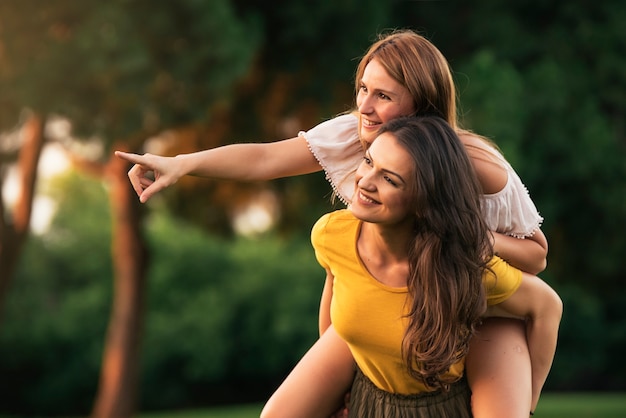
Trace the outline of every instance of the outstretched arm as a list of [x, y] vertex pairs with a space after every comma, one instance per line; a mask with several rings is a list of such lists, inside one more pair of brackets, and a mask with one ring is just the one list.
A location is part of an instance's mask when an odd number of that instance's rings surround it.
[[128, 174], [131, 183], [142, 203], [148, 200], [159, 191], [174, 184], [183, 176], [189, 175], [221, 179], [248, 181], [266, 180], [310, 173], [320, 171], [321, 167], [309, 149], [305, 139], [301, 136], [290, 139], [269, 143], [234, 144], [189, 154], [185, 154], [174, 157], [165, 157], [148, 154], [140, 155], [116, 151], [116, 155], [134, 164]]
[[488, 309], [487, 316], [519, 317], [526, 320], [526, 331], [532, 370], [532, 411], [536, 408], [540, 394], [551, 367], [556, 349], [558, 333], [563, 307], [561, 299], [553, 289], [538, 277], [523, 272], [521, 285], [513, 295], [503, 302]]

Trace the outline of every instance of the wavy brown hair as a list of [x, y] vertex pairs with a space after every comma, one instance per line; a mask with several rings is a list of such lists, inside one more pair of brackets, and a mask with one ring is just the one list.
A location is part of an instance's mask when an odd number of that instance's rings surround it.
[[488, 228], [481, 215], [479, 196], [481, 189], [465, 149], [452, 127], [438, 116], [396, 118], [384, 125], [379, 133], [389, 132], [410, 155], [415, 164], [412, 192], [414, 196], [415, 235], [409, 248], [408, 309], [408, 325], [403, 340], [403, 355], [410, 374], [432, 388], [447, 389], [453, 380], [444, 376], [451, 366], [463, 359], [468, 352], [470, 339], [486, 308], [486, 298], [481, 276], [493, 254]]

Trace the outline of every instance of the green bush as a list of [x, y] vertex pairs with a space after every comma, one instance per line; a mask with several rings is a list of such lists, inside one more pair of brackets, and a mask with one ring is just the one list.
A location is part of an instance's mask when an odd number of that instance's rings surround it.
[[[148, 274], [146, 323], [142, 351], [142, 405], [148, 409], [244, 399], [262, 400], [313, 342], [317, 334], [317, 311], [325, 273], [317, 264], [307, 235], [288, 238], [273, 236], [251, 239], [228, 240], [203, 233], [197, 228], [160, 214], [152, 216], [147, 225], [147, 238], [151, 253], [151, 266]], [[103, 346], [111, 306], [112, 280], [109, 214], [105, 191], [100, 183], [70, 175], [50, 189], [59, 193], [62, 202], [47, 235], [33, 236], [28, 242], [8, 299], [0, 334], [0, 413], [73, 414], [89, 412], [96, 392]]]
[[287, 240], [271, 237], [255, 240], [242, 239], [227, 241], [205, 235], [190, 227], [164, 218], [158, 218], [150, 226], [153, 260], [149, 277], [149, 292], [143, 370], [144, 405], [151, 408], [203, 402], [248, 399], [257, 400], [268, 392], [267, 382], [272, 382], [289, 370], [315, 339], [317, 331], [317, 309], [325, 272], [316, 263], [308, 239]]

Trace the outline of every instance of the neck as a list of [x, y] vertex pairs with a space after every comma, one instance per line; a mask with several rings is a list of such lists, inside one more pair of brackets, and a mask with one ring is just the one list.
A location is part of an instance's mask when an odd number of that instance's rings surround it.
[[408, 247], [411, 237], [412, 228], [384, 228], [379, 225], [363, 222], [357, 243], [357, 247], [360, 259], [368, 271], [375, 279], [384, 284], [393, 287], [406, 287], [409, 272], [408, 253]]
[[399, 225], [391, 227], [378, 224], [363, 222], [359, 236], [359, 248], [366, 252], [370, 258], [379, 260], [384, 263], [386, 261], [390, 263], [405, 262], [408, 256], [408, 248], [413, 237], [412, 226], [406, 225]]

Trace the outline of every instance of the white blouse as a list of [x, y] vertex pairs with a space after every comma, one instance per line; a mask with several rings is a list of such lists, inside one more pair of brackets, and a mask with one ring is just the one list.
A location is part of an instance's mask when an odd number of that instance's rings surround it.
[[[354, 178], [355, 172], [363, 157], [363, 150], [358, 134], [358, 118], [352, 114], [346, 114], [334, 118], [322, 123], [307, 131], [302, 131], [298, 134], [305, 138], [311, 151], [322, 167], [335, 193], [343, 203], [349, 204], [354, 192]], [[484, 218], [491, 230], [519, 238], [531, 237], [536, 230], [540, 228], [543, 219], [539, 214], [531, 198], [527, 189], [508, 161], [495, 148], [490, 148], [495, 156], [501, 161], [508, 174], [508, 180], [503, 189], [496, 193], [481, 196], [481, 204]]]

